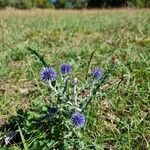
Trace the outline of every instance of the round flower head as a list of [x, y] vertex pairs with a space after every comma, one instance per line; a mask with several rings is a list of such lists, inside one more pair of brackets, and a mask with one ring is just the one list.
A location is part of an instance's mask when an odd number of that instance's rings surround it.
[[49, 114], [53, 114], [53, 115], [57, 113], [58, 109], [55, 107], [50, 107], [48, 111], [49, 111]]
[[72, 70], [72, 65], [70, 64], [62, 64], [60, 68], [61, 73], [64, 75], [65, 75], [69, 74]]
[[91, 71], [91, 74], [94, 78], [99, 79], [103, 76], [103, 74], [102, 70], [97, 67], [95, 68]]
[[79, 128], [84, 126], [86, 120], [84, 114], [83, 113], [75, 112], [72, 116], [72, 123], [78, 128]]
[[54, 81], [56, 79], [57, 75], [56, 71], [52, 68], [51, 67], [48, 67], [44, 68], [41, 72], [41, 79], [44, 81]]

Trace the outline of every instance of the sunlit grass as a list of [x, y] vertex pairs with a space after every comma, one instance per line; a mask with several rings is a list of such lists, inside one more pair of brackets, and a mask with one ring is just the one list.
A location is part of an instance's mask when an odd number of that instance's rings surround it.
[[91, 11], [83, 10], [76, 11], [66, 10], [42, 10], [38, 9], [34, 10], [26, 10], [22, 11], [10, 9], [0, 11], [0, 100], [0, 125], [8, 121], [9, 117], [16, 114], [16, 110], [20, 108], [27, 110], [31, 102], [38, 99], [42, 101], [44, 96], [42, 86], [39, 81], [39, 72], [42, 66], [36, 59], [27, 52], [26, 48], [30, 47], [38, 51], [45, 57], [49, 64], [56, 66], [64, 62], [69, 62], [73, 64], [75, 73], [80, 79], [84, 80], [86, 75], [88, 63], [92, 51], [95, 50], [91, 66], [98, 65], [105, 69], [114, 57], [117, 65], [111, 78], [107, 85], [104, 85], [102, 89], [103, 93], [97, 99], [88, 110], [88, 117], [87, 128], [84, 132], [87, 142], [89, 139], [105, 148], [120, 149], [126, 150], [128, 149], [145, 150], [149, 148], [150, 138], [150, 114], [149, 110], [150, 102], [148, 93], [150, 92], [149, 78], [150, 74], [150, 9], [141, 10], [135, 9], [90, 10]]

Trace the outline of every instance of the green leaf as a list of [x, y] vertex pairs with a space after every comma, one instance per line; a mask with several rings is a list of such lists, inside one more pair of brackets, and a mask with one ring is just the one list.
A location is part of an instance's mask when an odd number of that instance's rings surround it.
[[19, 131], [23, 145], [25, 150], [29, 150], [26, 144], [25, 139], [21, 130], [20, 125], [19, 127]]

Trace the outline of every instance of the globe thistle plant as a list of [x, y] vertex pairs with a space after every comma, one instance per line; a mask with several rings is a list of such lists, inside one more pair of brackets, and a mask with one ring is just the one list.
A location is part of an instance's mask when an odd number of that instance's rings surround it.
[[[58, 118], [56, 119], [60, 118], [60, 123], [61, 121], [64, 126], [67, 126], [67, 130], [71, 131], [75, 128], [74, 127], [79, 129], [80, 128], [85, 127], [86, 119], [86, 108], [91, 102], [97, 94], [97, 90], [98, 92], [102, 83], [103, 84], [107, 77], [110, 72], [110, 70], [106, 71], [106, 73], [105, 73], [98, 67], [96, 67], [92, 69], [89, 77], [86, 81], [85, 83], [81, 83], [77, 78], [71, 75], [72, 71], [72, 65], [68, 63], [64, 63], [60, 65], [60, 71], [61, 75], [56, 75], [58, 74], [53, 68], [49, 67], [44, 68], [41, 72], [41, 79], [44, 81], [48, 81], [48, 85], [49, 87], [53, 92], [51, 93], [53, 98], [56, 100], [54, 100], [55, 102], [54, 107], [49, 107], [48, 112], [49, 110], [49, 114], [51, 117], [53, 116]], [[54, 87], [51, 83], [52, 81], [56, 81], [56, 85]], [[68, 138], [71, 135], [73, 134], [68, 133]], [[67, 133], [66, 131], [59, 131], [62, 132]], [[87, 94], [83, 96], [82, 94]], [[61, 80], [58, 79], [61, 78]]]
[[91, 73], [92, 77], [96, 79], [101, 79], [103, 75], [103, 73], [101, 69], [97, 67], [95, 68], [91, 71]]
[[72, 65], [70, 64], [65, 63], [60, 66], [60, 71], [62, 75], [69, 75], [67, 74], [71, 73], [72, 69]]
[[[72, 113], [71, 120], [72, 124], [77, 128], [82, 127], [85, 125], [85, 116], [83, 112], [88, 104], [90, 103], [96, 93], [97, 93], [100, 82], [104, 74], [102, 70], [100, 68], [96, 67], [91, 70], [91, 77], [90, 81], [92, 81], [93, 79], [93, 83], [90, 82], [89, 85], [89, 94], [87, 94], [85, 98], [84, 99], [78, 95], [79, 93], [78, 89], [78, 85], [77, 78], [72, 79], [73, 82], [71, 82], [67, 81], [71, 79], [69, 78], [63, 78], [61, 79], [65, 81], [61, 83], [64, 85], [59, 84], [55, 83], [57, 84], [55, 88], [51, 83], [52, 81], [56, 80], [57, 76], [57, 73], [53, 68], [49, 67], [45, 67], [41, 72], [41, 79], [44, 81], [48, 81], [49, 85], [49, 86], [53, 91], [56, 98], [57, 107], [57, 111], [62, 111], [61, 113], [62, 115], [65, 111], [65, 115], [69, 111]], [[60, 69], [61, 75], [69, 75], [72, 71], [72, 65], [67, 63], [65, 63], [60, 65]], [[48, 110], [52, 113], [50, 114], [54, 114], [53, 111], [55, 112], [56, 110], [56, 108]], [[69, 93], [70, 89], [71, 88], [72, 88], [73, 94]], [[87, 89], [83, 91], [85, 91], [88, 93], [88, 90]], [[71, 85], [68, 85], [69, 82]], [[97, 81], [97, 82], [94, 81], [98, 80]], [[73, 98], [74, 100], [71, 99]]]
[[44, 81], [52, 81], [56, 80], [57, 76], [57, 74], [55, 70], [51, 67], [47, 67], [43, 69], [42, 68], [41, 75], [41, 79]]
[[74, 112], [76, 113], [73, 113], [71, 120], [72, 118], [72, 123], [73, 123], [75, 127], [79, 128], [84, 126], [85, 124], [86, 119], [85, 118], [84, 114], [79, 112]]

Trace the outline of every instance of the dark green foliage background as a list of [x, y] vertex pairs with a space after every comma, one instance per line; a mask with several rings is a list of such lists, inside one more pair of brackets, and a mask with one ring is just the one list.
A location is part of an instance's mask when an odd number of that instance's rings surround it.
[[0, 8], [10, 7], [10, 6], [15, 8], [24, 9], [30, 9], [35, 7], [42, 8], [48, 8], [52, 7], [59, 8], [78, 8], [76, 9], [85, 8], [102, 8], [119, 7], [140, 7], [138, 8], [145, 7], [150, 7], [150, 1], [148, 0], [56, 0], [55, 3], [52, 3], [53, 0], [0, 0]]

